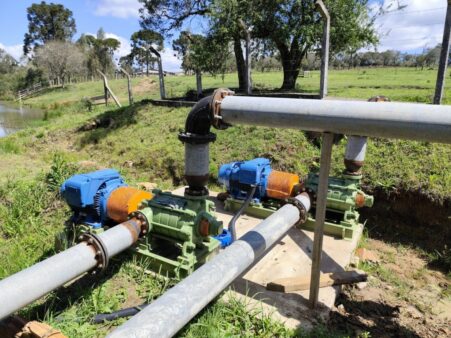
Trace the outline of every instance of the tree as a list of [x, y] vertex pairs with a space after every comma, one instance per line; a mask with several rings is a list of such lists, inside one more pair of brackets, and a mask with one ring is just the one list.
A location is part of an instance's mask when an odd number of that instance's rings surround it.
[[76, 28], [75, 19], [72, 17], [73, 13], [62, 5], [53, 3], [47, 4], [44, 0], [39, 4], [33, 4], [27, 8], [28, 32], [25, 34], [23, 50], [26, 56], [33, 48], [53, 40], [70, 41], [73, 36], [76, 32]]
[[[209, 19], [209, 35], [212, 41], [221, 42], [223, 48], [226, 49], [230, 41], [232, 41], [236, 62], [236, 66], [238, 73], [239, 85], [241, 89], [245, 89], [246, 83], [245, 62], [241, 45], [242, 33], [238, 21], [237, 10], [228, 12], [226, 1], [203, 0], [139, 0], [143, 5], [141, 11], [141, 26], [146, 29], [158, 32], [171, 38], [173, 31], [180, 29], [186, 20], [198, 17], [203, 17]], [[248, 8], [245, 0], [240, 0], [243, 6], [242, 11]], [[226, 16], [229, 12], [231, 17]], [[246, 19], [245, 23], [248, 23]]]
[[185, 73], [192, 72], [198, 73], [205, 72], [212, 74], [216, 74], [225, 71], [226, 64], [226, 60], [229, 54], [227, 48], [217, 41], [213, 35], [205, 36], [198, 34], [193, 34], [188, 31], [181, 31], [179, 38], [173, 41], [173, 49], [182, 61], [182, 67]]
[[140, 65], [144, 65], [146, 68], [146, 72], [148, 77], [149, 73], [151, 63], [153, 65], [156, 60], [152, 53], [150, 47], [154, 48], [158, 51], [162, 51], [164, 46], [163, 41], [163, 36], [156, 32], [149, 30], [140, 30], [132, 34], [131, 38], [131, 45], [132, 49], [130, 55], [130, 57]]
[[6, 74], [14, 72], [15, 68], [18, 66], [18, 62], [10, 55], [7, 52], [0, 48], [0, 74]]
[[[280, 57], [284, 74], [282, 89], [294, 89], [302, 61], [310, 50], [319, 49], [322, 32], [322, 25], [321, 18], [314, 5], [314, 0], [212, 0], [139, 0], [143, 5], [141, 12], [141, 25], [168, 35], [174, 30], [182, 27], [185, 20], [198, 16], [207, 17], [209, 25], [209, 31], [221, 37], [225, 44], [233, 40], [233, 43], [241, 89], [244, 82], [244, 59], [241, 46], [241, 41], [244, 37], [239, 23], [242, 19], [246, 26], [252, 28], [252, 39], [260, 39], [272, 41], [268, 46], [276, 48]], [[329, 0], [325, 2], [331, 15], [331, 39], [332, 53], [351, 49], [355, 51], [369, 44], [375, 44], [377, 39], [373, 25], [375, 18], [370, 18], [367, 8], [368, 0]]]
[[34, 62], [38, 68], [42, 69], [50, 80], [58, 81], [64, 87], [67, 77], [78, 74], [83, 71], [84, 55], [77, 46], [69, 42], [57, 41], [50, 41], [44, 45], [36, 48], [35, 53]]
[[114, 69], [113, 54], [120, 46], [120, 41], [113, 38], [107, 38], [102, 28], [98, 29], [97, 36], [95, 36], [82, 34], [77, 43], [88, 57], [86, 61], [87, 65], [88, 75], [93, 76], [97, 74], [97, 69], [99, 69], [106, 74], [111, 73]]

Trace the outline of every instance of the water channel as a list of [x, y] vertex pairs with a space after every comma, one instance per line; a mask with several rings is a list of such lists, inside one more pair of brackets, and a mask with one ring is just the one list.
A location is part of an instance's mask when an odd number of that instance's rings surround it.
[[0, 137], [3, 137], [27, 126], [30, 121], [42, 118], [43, 114], [42, 111], [36, 109], [32, 109], [25, 107], [16, 106], [9, 103], [0, 102]]

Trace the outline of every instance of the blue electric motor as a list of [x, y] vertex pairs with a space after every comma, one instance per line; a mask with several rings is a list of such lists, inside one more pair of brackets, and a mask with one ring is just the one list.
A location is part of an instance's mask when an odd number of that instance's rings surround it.
[[63, 183], [60, 190], [62, 196], [74, 212], [73, 221], [78, 224], [81, 223], [86, 224], [94, 228], [99, 228], [108, 220], [107, 211], [107, 201], [112, 191], [122, 186], [127, 186], [123, 179], [117, 171], [112, 169], [105, 169], [89, 173], [74, 175]]
[[272, 170], [271, 168], [269, 159], [263, 158], [256, 158], [256, 159], [245, 161], [234, 162], [222, 165], [219, 170], [219, 182], [224, 185], [233, 198], [243, 200], [247, 198], [248, 191], [250, 191], [252, 185], [256, 185], [257, 187], [253, 197], [256, 202], [260, 202], [261, 199], [266, 196], [268, 180], [270, 174]]

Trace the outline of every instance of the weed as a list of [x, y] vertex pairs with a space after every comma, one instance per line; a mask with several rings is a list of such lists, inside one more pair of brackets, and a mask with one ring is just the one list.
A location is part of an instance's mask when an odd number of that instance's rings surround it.
[[53, 157], [52, 164], [49, 172], [45, 176], [45, 181], [49, 190], [50, 191], [57, 192], [64, 181], [68, 178], [75, 173], [77, 168], [73, 165], [68, 164], [68, 163], [62, 154], [56, 152]]
[[19, 154], [21, 151], [21, 147], [16, 143], [16, 139], [14, 138], [0, 138], [0, 153], [9, 154]]

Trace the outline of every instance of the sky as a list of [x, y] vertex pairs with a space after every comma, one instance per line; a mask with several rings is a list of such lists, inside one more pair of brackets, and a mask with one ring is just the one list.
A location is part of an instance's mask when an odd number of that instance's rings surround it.
[[[441, 42], [446, 12], [447, 0], [397, 0], [402, 5], [407, 5], [403, 10], [390, 12], [377, 18], [376, 25], [380, 38], [380, 44], [376, 49], [380, 51], [394, 49], [406, 52], [418, 53], [425, 48], [432, 47]], [[101, 26], [107, 34], [107, 37], [113, 37], [121, 41], [121, 47], [116, 53], [115, 58], [128, 54], [130, 50], [129, 38], [133, 32], [139, 30], [139, 11], [140, 5], [138, 0], [49, 0], [48, 2], [60, 3], [71, 10], [76, 21], [77, 29], [76, 40], [82, 33], [95, 34]], [[22, 53], [23, 37], [27, 30], [26, 8], [38, 0], [0, 0], [0, 47], [19, 60]], [[175, 57], [169, 42], [166, 42], [162, 60], [164, 69], [170, 71], [178, 71], [182, 62]], [[379, 2], [386, 7], [390, 0], [370, 0], [370, 8], [374, 10]]]

